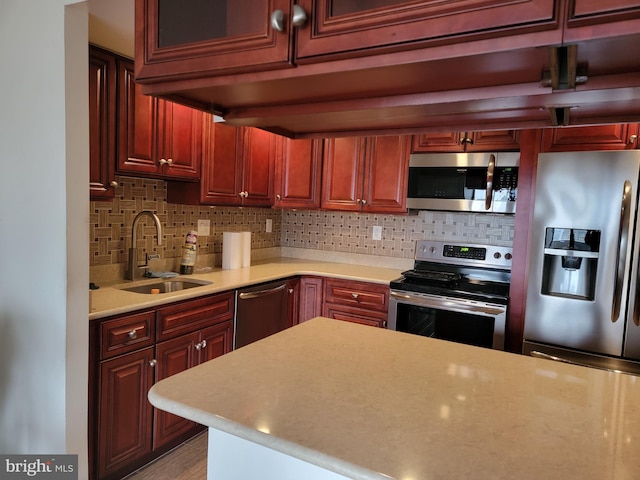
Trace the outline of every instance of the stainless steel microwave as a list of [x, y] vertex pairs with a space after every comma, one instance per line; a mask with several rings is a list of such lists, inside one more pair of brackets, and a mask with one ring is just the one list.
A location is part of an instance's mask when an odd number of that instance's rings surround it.
[[504, 213], [515, 213], [516, 208], [519, 152], [501, 152], [499, 153], [421, 154], [412, 154], [410, 158], [407, 203], [407, 209]]

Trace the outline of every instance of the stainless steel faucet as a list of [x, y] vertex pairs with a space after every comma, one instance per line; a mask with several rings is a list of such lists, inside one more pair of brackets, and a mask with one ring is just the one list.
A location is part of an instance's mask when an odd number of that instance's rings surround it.
[[155, 223], [157, 235], [157, 245], [162, 245], [162, 227], [159, 219], [156, 214], [150, 211], [142, 211], [137, 214], [133, 221], [132, 228], [132, 239], [131, 248], [129, 248], [128, 267], [125, 277], [126, 279], [131, 280], [142, 278], [141, 270], [149, 267], [147, 261], [142, 265], [138, 265], [138, 251], [136, 247], [137, 243], [137, 226], [143, 216], [149, 216]]

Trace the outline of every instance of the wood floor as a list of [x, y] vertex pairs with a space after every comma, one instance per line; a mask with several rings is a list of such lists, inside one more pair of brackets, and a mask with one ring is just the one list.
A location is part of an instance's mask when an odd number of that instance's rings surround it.
[[149, 465], [126, 477], [126, 480], [206, 480], [207, 454], [207, 432], [205, 431], [182, 445], [164, 455]]

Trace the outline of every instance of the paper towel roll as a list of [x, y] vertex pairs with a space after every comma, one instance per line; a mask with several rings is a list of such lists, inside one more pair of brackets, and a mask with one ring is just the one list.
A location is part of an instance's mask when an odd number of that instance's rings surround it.
[[223, 232], [223, 244], [222, 267], [224, 269], [236, 269], [241, 268], [242, 262], [242, 240], [240, 232]]
[[251, 263], [251, 231], [241, 232], [242, 238], [242, 262], [241, 267], [249, 267]]

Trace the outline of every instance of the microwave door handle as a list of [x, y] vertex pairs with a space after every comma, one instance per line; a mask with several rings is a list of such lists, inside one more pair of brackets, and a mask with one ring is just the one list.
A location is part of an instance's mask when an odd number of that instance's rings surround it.
[[485, 210], [490, 210], [492, 201], [493, 189], [493, 181], [495, 165], [495, 155], [491, 154], [489, 159], [489, 163], [487, 171], [486, 182]]
[[613, 300], [611, 321], [614, 323], [618, 320], [620, 313], [622, 297], [622, 291], [625, 274], [625, 268], [627, 260], [628, 241], [629, 233], [629, 226], [631, 199], [631, 182], [627, 179], [624, 183], [623, 188], [620, 215], [616, 265], [616, 272], [614, 280], [614, 296]]

